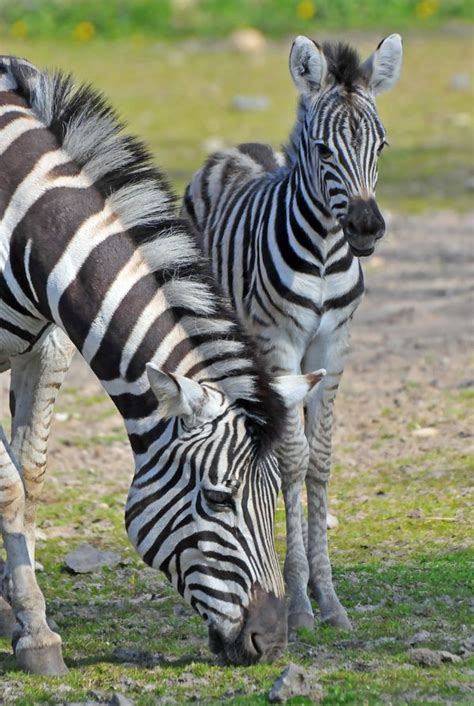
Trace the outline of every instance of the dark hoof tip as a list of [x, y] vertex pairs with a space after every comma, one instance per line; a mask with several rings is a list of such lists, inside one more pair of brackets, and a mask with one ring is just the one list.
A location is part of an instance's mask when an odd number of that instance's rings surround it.
[[29, 673], [41, 675], [60, 676], [69, 672], [64, 662], [60, 643], [42, 648], [37, 648], [18, 650], [15, 652], [17, 661], [22, 670]]
[[290, 637], [294, 637], [294, 636], [298, 628], [306, 628], [310, 630], [314, 629], [314, 619], [313, 615], [305, 612], [298, 612], [294, 613], [290, 613], [288, 617], [288, 629]]

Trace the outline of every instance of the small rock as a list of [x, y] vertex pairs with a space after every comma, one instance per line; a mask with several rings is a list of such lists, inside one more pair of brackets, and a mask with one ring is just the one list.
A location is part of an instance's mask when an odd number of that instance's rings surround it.
[[450, 87], [456, 90], [462, 90], [460, 91], [468, 90], [470, 86], [470, 77], [468, 73], [457, 73], [452, 76], [450, 80]]
[[333, 529], [337, 527], [339, 523], [337, 517], [328, 511], [327, 514], [327, 528], [329, 529]]
[[273, 685], [268, 696], [269, 703], [285, 703], [289, 699], [296, 696], [308, 696], [315, 702], [321, 701], [323, 697], [322, 687], [311, 678], [303, 668], [291, 662], [283, 671]]
[[450, 652], [449, 651], [441, 650], [439, 653], [441, 657], [442, 662], [451, 663], [457, 663], [461, 661], [461, 657]]
[[376, 611], [385, 606], [385, 600], [382, 600], [380, 603], [376, 604], [357, 604], [354, 609], [358, 612], [363, 613], [368, 613]]
[[234, 31], [230, 38], [231, 45], [234, 49], [243, 53], [262, 53], [266, 47], [266, 40], [264, 35], [258, 30], [254, 28], [247, 28]]
[[70, 686], [66, 684], [58, 684], [60, 685], [56, 686], [56, 692], [59, 693], [66, 693], [72, 691], [73, 691], [73, 687]]
[[209, 154], [219, 151], [225, 148], [225, 142], [222, 138], [216, 137], [209, 137], [202, 142], [201, 145], [202, 150], [206, 153]]
[[44, 572], [44, 567], [39, 561], [35, 560], [35, 564], [34, 569], [35, 567], [35, 572], [41, 573]]
[[462, 661], [460, 657], [449, 652], [440, 650], [433, 650], [425, 648], [417, 648], [409, 651], [409, 658], [411, 663], [427, 667], [434, 667], [439, 666], [444, 662], [448, 662], [453, 663]]
[[417, 632], [410, 640], [409, 638], [408, 644], [411, 646], [418, 644], [427, 640], [431, 637], [431, 633], [425, 630], [421, 630], [423, 631]]
[[96, 548], [89, 544], [85, 543], [65, 556], [65, 564], [68, 569], [74, 573], [78, 574], [87, 573], [92, 573], [100, 569], [105, 566], [114, 566], [120, 563], [121, 559], [120, 555], [114, 552], [101, 550]]
[[462, 657], [468, 657], [474, 653], [474, 636], [472, 636], [464, 639], [461, 643], [460, 647], [459, 652]]
[[134, 702], [122, 694], [117, 692], [113, 694], [113, 695], [109, 703], [112, 706], [134, 706]]
[[178, 604], [178, 605], [173, 606], [173, 615], [176, 617], [182, 617], [186, 615], [187, 613], [186, 607], [182, 605]]
[[439, 433], [437, 429], [433, 427], [424, 427], [422, 428], [416, 429], [412, 431], [412, 435], [417, 437], [424, 438], [434, 437], [435, 436]]
[[238, 95], [233, 97], [231, 102], [231, 106], [234, 110], [241, 111], [265, 111], [270, 107], [271, 103], [270, 99], [265, 96], [252, 96]]
[[55, 413], [54, 416], [55, 420], [59, 422], [64, 422], [68, 420], [70, 415], [67, 413]]

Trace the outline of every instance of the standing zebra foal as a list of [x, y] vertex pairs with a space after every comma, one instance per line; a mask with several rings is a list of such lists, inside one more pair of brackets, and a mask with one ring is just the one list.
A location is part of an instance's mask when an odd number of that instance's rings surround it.
[[70, 78], [41, 72], [26, 61], [0, 56], [0, 371], [11, 369], [12, 444], [0, 437], [0, 525], [7, 557], [1, 590], [17, 618], [12, 641], [19, 664], [26, 670], [43, 674], [61, 674], [64, 670], [60, 636], [47, 625], [45, 602], [34, 575], [35, 515], [45, 473], [47, 442], [54, 401], [76, 345], [123, 416], [135, 460], [135, 473], [128, 495], [125, 520], [129, 538], [147, 564], [163, 571], [177, 590], [208, 623], [211, 648], [235, 664], [274, 659], [286, 646], [284, 588], [273, 540], [274, 511], [280, 480], [273, 448], [285, 415], [281, 393], [290, 405], [303, 398], [322, 376], [315, 374], [270, 380], [257, 363], [241, 329], [220, 298], [188, 224], [175, 216], [172, 194], [140, 141], [122, 134], [122, 127], [103, 97], [86, 87], [75, 89]]
[[[304, 417], [298, 404], [291, 410], [278, 454], [281, 468], [286, 510], [287, 538], [285, 577], [290, 597], [289, 627], [313, 625], [313, 613], [307, 593], [308, 583], [317, 598], [322, 620], [340, 627], [351, 627], [345, 610], [339, 602], [333, 586], [327, 544], [327, 487], [330, 471], [333, 406], [349, 346], [349, 324], [365, 289], [359, 257], [372, 254], [377, 240], [384, 234], [384, 222], [375, 200], [378, 156], [386, 143], [385, 132], [376, 110], [374, 96], [392, 87], [399, 77], [402, 59], [401, 37], [395, 33], [382, 41], [371, 57], [363, 64], [354, 50], [343, 44], [325, 44], [322, 48], [306, 37], [297, 37], [290, 53], [290, 72], [300, 95], [298, 117], [283, 156], [263, 144], [246, 144], [214, 154], [193, 178], [185, 193], [183, 211], [201, 231], [204, 250], [211, 258], [213, 270], [241, 320], [257, 341], [271, 372], [293, 374], [323, 366], [329, 372], [307, 404]], [[302, 488], [305, 481], [308, 495], [308, 534], [305, 548], [305, 518], [301, 511]]]

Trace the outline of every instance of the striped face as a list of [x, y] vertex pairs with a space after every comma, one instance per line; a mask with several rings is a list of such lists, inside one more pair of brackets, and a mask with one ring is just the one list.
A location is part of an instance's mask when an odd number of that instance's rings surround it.
[[385, 225], [375, 200], [375, 191], [378, 174], [377, 166], [378, 158], [386, 142], [384, 129], [378, 116], [372, 96], [360, 86], [348, 95], [338, 85], [324, 92], [312, 103], [306, 117], [306, 149], [308, 170], [316, 180], [319, 193], [323, 196], [324, 204], [331, 214], [342, 226], [349, 244], [355, 255], [370, 255], [374, 248], [376, 241], [384, 235]]
[[381, 41], [373, 54], [363, 64], [356, 52], [347, 45], [326, 43], [321, 47], [314, 41], [302, 36], [295, 38], [289, 57], [290, 73], [301, 96], [299, 125], [295, 134], [301, 137], [302, 167], [309, 192], [323, 201], [321, 205], [342, 227], [348, 243], [354, 255], [361, 256], [372, 254], [377, 240], [384, 235], [385, 224], [375, 200], [375, 190], [377, 179], [377, 159], [386, 142], [384, 130], [375, 107], [375, 96], [393, 87], [399, 78], [402, 64], [402, 43], [399, 34], [392, 34]]
[[[284, 588], [273, 541], [273, 523], [279, 484], [278, 466], [272, 453], [260, 453], [251, 423], [245, 413], [235, 405], [227, 405], [223, 394], [209, 388], [208, 393], [213, 399], [212, 418], [175, 418], [169, 422], [175, 442], [160, 451], [136, 474], [127, 502], [126, 521], [129, 537], [147, 564], [163, 571], [179, 592], [208, 623], [211, 649], [235, 663], [247, 663], [275, 658], [284, 649], [286, 642], [286, 621], [284, 605]], [[154, 465], [159, 458], [159, 471]]]

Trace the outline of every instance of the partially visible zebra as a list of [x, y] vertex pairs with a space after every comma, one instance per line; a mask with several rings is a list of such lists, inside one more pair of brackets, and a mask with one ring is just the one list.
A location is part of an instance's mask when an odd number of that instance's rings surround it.
[[[300, 94], [298, 116], [283, 157], [264, 144], [245, 144], [213, 154], [192, 180], [185, 193], [183, 211], [201, 231], [204, 249], [211, 259], [214, 272], [237, 312], [239, 318], [258, 340], [261, 350], [273, 373], [295, 373], [323, 366], [329, 372], [307, 405], [305, 422], [298, 407], [293, 408], [279, 451], [287, 516], [287, 547], [285, 577], [290, 596], [289, 627], [312, 626], [314, 617], [307, 594], [308, 581], [319, 603], [322, 620], [347, 629], [351, 624], [334, 590], [327, 546], [327, 487], [330, 471], [333, 406], [349, 346], [349, 323], [361, 299], [365, 287], [359, 257], [370, 255], [386, 227], [375, 200], [378, 156], [387, 142], [373, 97], [395, 85], [401, 70], [402, 48], [400, 35], [394, 34], [383, 40], [370, 58], [363, 64], [354, 49], [342, 44], [326, 44], [321, 48], [309, 38], [297, 37], [290, 52], [290, 72]], [[305, 517], [299, 512], [304, 480], [308, 495], [308, 536], [305, 548]]]
[[211, 648], [237, 664], [272, 659], [281, 653], [286, 643], [284, 588], [273, 540], [273, 519], [280, 478], [272, 446], [280, 434], [286, 413], [278, 390], [292, 401], [302, 398], [318, 381], [320, 374], [276, 379], [273, 384], [259, 366], [245, 337], [216, 290], [189, 224], [177, 217], [169, 188], [138, 140], [122, 135], [122, 126], [102, 96], [87, 87], [74, 88], [71, 77], [41, 72], [26, 61], [0, 56], [0, 370], [11, 368], [12, 443], [0, 438], [0, 525], [7, 557], [2, 589], [17, 618], [12, 642], [19, 664], [28, 671], [54, 675], [64, 672], [60, 638], [46, 623], [45, 602], [34, 575], [35, 513], [45, 474], [47, 441], [55, 398], [72, 356], [72, 341], [93, 369], [124, 419], [136, 465], [126, 507], [126, 527], [131, 541], [147, 564], [163, 570], [174, 586], [208, 623]]

